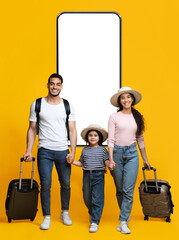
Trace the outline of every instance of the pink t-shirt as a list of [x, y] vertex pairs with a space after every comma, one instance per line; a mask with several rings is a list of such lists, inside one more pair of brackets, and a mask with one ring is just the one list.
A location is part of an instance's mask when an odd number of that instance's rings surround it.
[[134, 118], [132, 113], [130, 114], [124, 114], [124, 113], [120, 111], [115, 113], [114, 113], [110, 116], [108, 124], [108, 147], [114, 147], [114, 144], [121, 146], [128, 146], [136, 142], [137, 141], [140, 150], [141, 149], [145, 147], [145, 146], [143, 134], [139, 135], [141, 136], [136, 137], [137, 125]]

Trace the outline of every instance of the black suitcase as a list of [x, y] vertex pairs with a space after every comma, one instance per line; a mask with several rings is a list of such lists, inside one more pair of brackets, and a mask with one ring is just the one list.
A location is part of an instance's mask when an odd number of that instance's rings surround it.
[[22, 167], [24, 159], [25, 158], [21, 158], [20, 177], [19, 179], [15, 179], [10, 182], [9, 185], [7, 194], [6, 203], [5, 201], [6, 214], [8, 218], [8, 222], [11, 222], [12, 218], [14, 220], [29, 219], [32, 221], [34, 220], [37, 212], [38, 197], [39, 189], [38, 183], [34, 180], [33, 179], [35, 158], [32, 159], [32, 168], [31, 179], [22, 179]]
[[156, 173], [156, 169], [152, 167], [151, 168], [154, 172], [155, 179], [150, 179], [146, 180], [145, 171], [145, 169], [148, 167], [144, 167], [142, 168], [144, 177], [144, 181], [141, 182], [139, 189], [140, 203], [141, 201], [142, 208], [144, 215], [144, 220], [148, 220], [149, 217], [158, 218], [166, 218], [166, 222], [170, 222], [170, 214], [173, 213], [173, 208], [174, 206], [172, 201], [170, 189], [171, 187], [167, 181], [159, 180], [157, 178]]

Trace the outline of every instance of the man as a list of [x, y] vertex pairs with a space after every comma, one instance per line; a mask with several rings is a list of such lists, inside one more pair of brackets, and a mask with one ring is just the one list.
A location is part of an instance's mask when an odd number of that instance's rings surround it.
[[[77, 139], [76, 124], [75, 120], [74, 111], [72, 106], [70, 103], [70, 113], [68, 122], [69, 126], [69, 132], [71, 148], [71, 153], [69, 153], [67, 136], [66, 123], [66, 113], [63, 100], [60, 96], [60, 93], [63, 87], [63, 78], [57, 74], [53, 74], [49, 77], [47, 86], [48, 90], [48, 94], [47, 97], [41, 99], [41, 109], [39, 115], [39, 140], [37, 160], [39, 174], [40, 178], [41, 188], [41, 201], [43, 214], [44, 218], [43, 222], [39, 228], [44, 230], [49, 228], [51, 224], [50, 215], [50, 201], [51, 179], [53, 164], [54, 162], [58, 174], [59, 180], [61, 187], [61, 207], [62, 211], [60, 217], [65, 225], [73, 225], [68, 212], [70, 196], [70, 185], [71, 165], [67, 163], [67, 159], [70, 163], [74, 161]], [[31, 105], [29, 121], [29, 126], [27, 134], [27, 147], [26, 152], [24, 156], [25, 161], [32, 161], [32, 150], [36, 136], [37, 118], [35, 110], [35, 100]]]

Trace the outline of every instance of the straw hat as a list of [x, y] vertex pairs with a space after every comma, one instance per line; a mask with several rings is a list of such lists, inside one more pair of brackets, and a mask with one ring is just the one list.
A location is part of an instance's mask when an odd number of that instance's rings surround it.
[[108, 135], [107, 131], [103, 128], [100, 126], [96, 124], [92, 124], [88, 126], [89, 127], [83, 129], [81, 133], [81, 137], [86, 141], [85, 137], [86, 137], [87, 132], [90, 130], [94, 130], [94, 131], [96, 130], [100, 132], [102, 134], [103, 138], [103, 142], [107, 139]]
[[137, 91], [132, 89], [129, 87], [123, 87], [119, 89], [117, 93], [112, 96], [110, 100], [111, 104], [116, 107], [119, 107], [118, 99], [120, 95], [122, 95], [124, 93], [130, 93], [134, 95], [135, 99], [134, 103], [132, 104], [135, 105], [141, 101], [142, 97], [141, 93]]

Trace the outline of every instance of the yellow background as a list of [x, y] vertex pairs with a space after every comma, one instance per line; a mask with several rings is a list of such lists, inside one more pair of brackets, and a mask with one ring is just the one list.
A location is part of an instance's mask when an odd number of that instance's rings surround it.
[[[131, 239], [170, 239], [175, 239], [179, 236], [178, 199], [177, 188], [179, 183], [178, 142], [179, 131], [178, 126], [178, 98], [179, 92], [178, 75], [178, 44], [179, 40], [178, 33], [178, 12], [179, 8], [177, 0], [152, 0], [148, 1], [138, 0], [134, 1], [120, 0], [94, 0], [88, 1], [76, 0], [53, 0], [49, 1], [41, 0], [22, 1], [22, 0], [1, 2], [0, 13], [0, 73], [1, 83], [0, 106], [1, 117], [0, 132], [0, 231], [1, 239], [16, 239], [23, 238], [30, 239], [49, 238], [108, 239], [126, 238]], [[130, 86], [143, 94], [143, 100], [137, 107], [145, 117], [146, 125], [145, 138], [146, 148], [151, 165], [157, 168], [158, 178], [169, 181], [175, 206], [171, 223], [167, 223], [163, 220], [150, 219], [148, 222], [144, 221], [139, 199], [138, 186], [143, 179], [141, 170], [142, 162], [140, 157], [140, 169], [135, 190], [133, 210], [132, 210], [130, 226], [132, 234], [125, 236], [116, 231], [118, 224], [118, 208], [115, 196], [115, 190], [112, 178], [109, 171], [106, 175], [105, 195], [106, 194], [104, 211], [99, 227], [99, 231], [95, 234], [88, 234], [89, 222], [87, 211], [82, 198], [82, 170], [73, 166], [71, 179], [72, 185], [70, 214], [74, 223], [72, 227], [66, 227], [59, 220], [60, 206], [59, 186], [56, 171], [53, 172], [52, 195], [52, 225], [49, 231], [40, 231], [39, 226], [43, 218], [40, 205], [35, 222], [23, 221], [14, 221], [9, 224], [6, 217], [4, 205], [9, 181], [19, 176], [19, 158], [24, 154], [26, 146], [26, 133], [28, 126], [29, 106], [36, 98], [47, 95], [46, 83], [50, 74], [56, 71], [56, 18], [59, 13], [64, 11], [116, 11], [122, 16], [122, 86]], [[30, 164], [24, 164], [23, 176], [30, 176]], [[35, 168], [35, 179], [39, 182], [37, 168]], [[81, 148], [77, 149], [76, 160], [80, 156]], [[36, 155], [37, 140], [32, 155]], [[148, 173], [150, 179], [153, 173]]]

